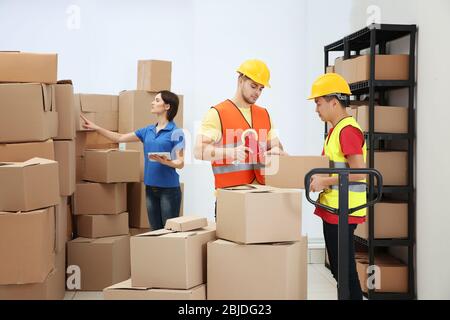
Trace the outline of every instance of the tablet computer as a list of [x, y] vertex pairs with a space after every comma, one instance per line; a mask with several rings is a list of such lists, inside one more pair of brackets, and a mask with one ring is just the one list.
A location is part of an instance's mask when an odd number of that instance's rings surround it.
[[171, 153], [169, 152], [149, 152], [148, 155], [148, 159], [153, 162], [156, 162], [156, 160], [154, 160], [150, 159], [150, 156], [153, 155], [165, 156], [168, 160], [172, 160], [171, 157]]

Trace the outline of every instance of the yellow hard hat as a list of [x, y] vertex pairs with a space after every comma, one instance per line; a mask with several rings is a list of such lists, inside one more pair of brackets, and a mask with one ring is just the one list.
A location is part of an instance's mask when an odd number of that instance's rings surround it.
[[311, 94], [307, 100], [311, 100], [319, 97], [326, 96], [332, 94], [340, 94], [351, 95], [350, 87], [347, 82], [343, 77], [338, 74], [334, 73], [328, 73], [323, 75], [322, 75], [316, 79], [312, 86]]
[[270, 87], [269, 81], [270, 79], [270, 71], [267, 66], [263, 61], [255, 59], [251, 59], [246, 61], [241, 64], [237, 71], [238, 72], [246, 76], [251, 79], [255, 82], [266, 87]]

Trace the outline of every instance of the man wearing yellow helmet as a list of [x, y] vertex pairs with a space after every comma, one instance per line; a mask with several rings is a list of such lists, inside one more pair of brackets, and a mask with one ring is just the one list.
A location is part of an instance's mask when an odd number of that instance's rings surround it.
[[[330, 160], [330, 168], [365, 168], [366, 154], [366, 146], [362, 130], [354, 118], [348, 115], [346, 110], [351, 92], [348, 84], [339, 74], [330, 73], [321, 76], [314, 82], [309, 100], [315, 99], [316, 111], [322, 121], [332, 123], [332, 127], [326, 139], [323, 152]], [[338, 272], [338, 215], [321, 208], [317, 207], [314, 213], [322, 218], [324, 235], [332, 273], [336, 280]], [[355, 263], [354, 250], [354, 231], [357, 225], [365, 221], [366, 209], [362, 209], [349, 215], [349, 276], [350, 299], [362, 300], [362, 294]], [[310, 189], [314, 192], [321, 192], [319, 196], [319, 202], [333, 208], [338, 208], [339, 197], [338, 188], [338, 175], [332, 175], [328, 177], [316, 175], [311, 178]], [[349, 189], [349, 209], [365, 204], [367, 199], [365, 175], [353, 175], [348, 178], [351, 182]]]
[[215, 188], [221, 188], [253, 183], [265, 184], [261, 170], [264, 166], [265, 156], [269, 154], [283, 154], [283, 149], [277, 136], [267, 110], [255, 104], [265, 87], [269, 87], [270, 71], [264, 62], [255, 59], [245, 61], [237, 70], [239, 75], [236, 92], [234, 98], [225, 100], [209, 109], [203, 120], [196, 142], [194, 153], [197, 159], [211, 161], [215, 180]]

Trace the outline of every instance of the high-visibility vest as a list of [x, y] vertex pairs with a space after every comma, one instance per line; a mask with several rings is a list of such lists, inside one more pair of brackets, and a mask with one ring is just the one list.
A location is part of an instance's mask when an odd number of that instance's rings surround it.
[[[266, 109], [255, 105], [251, 105], [251, 113], [252, 125], [249, 124], [241, 112], [235, 104], [229, 100], [227, 100], [213, 107], [218, 113], [222, 128], [222, 138], [215, 146], [229, 148], [236, 147], [242, 144], [241, 137], [243, 132], [248, 129], [254, 129], [257, 133], [257, 138], [256, 142], [262, 153], [267, 146], [267, 136], [271, 128], [271, 124], [269, 115]], [[265, 179], [261, 172], [264, 166], [251, 159], [248, 155], [244, 163], [237, 163], [230, 159], [223, 159], [212, 162], [212, 168], [215, 179], [215, 188], [222, 188], [253, 183], [255, 179], [260, 184], [265, 184]]]
[[[330, 164], [330, 168], [349, 168], [348, 162], [341, 149], [340, 140], [340, 132], [346, 127], [350, 125], [358, 129], [362, 132], [361, 128], [353, 117], [347, 117], [340, 121], [333, 130], [329, 138], [325, 141], [324, 148], [325, 155], [329, 158]], [[356, 182], [349, 182], [349, 208], [354, 208], [367, 203], [366, 179], [355, 181]], [[339, 185], [333, 185], [328, 189], [323, 190], [319, 197], [319, 202], [324, 205], [334, 208], [339, 208]], [[350, 216], [357, 217], [366, 217], [366, 208], [351, 213]], [[364, 162], [366, 161], [366, 145], [365, 141], [362, 148], [363, 152]], [[336, 173], [331, 176], [338, 176]]]

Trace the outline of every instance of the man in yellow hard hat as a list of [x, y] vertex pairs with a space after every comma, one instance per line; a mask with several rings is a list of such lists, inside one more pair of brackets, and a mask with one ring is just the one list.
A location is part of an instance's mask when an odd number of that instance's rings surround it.
[[255, 104], [265, 87], [269, 87], [270, 72], [266, 64], [260, 60], [253, 59], [243, 62], [238, 69], [237, 89], [233, 98], [224, 101], [210, 108], [203, 120], [195, 145], [194, 154], [197, 159], [211, 161], [215, 180], [215, 188], [220, 188], [255, 183], [264, 184], [264, 177], [261, 170], [263, 169], [266, 155], [283, 154], [283, 148], [275, 132], [273, 123], [266, 109]]
[[[326, 139], [323, 152], [330, 160], [330, 168], [365, 168], [366, 154], [366, 146], [363, 132], [355, 119], [347, 114], [346, 110], [351, 92], [348, 84], [343, 77], [334, 73], [329, 73], [319, 77], [313, 84], [309, 100], [314, 100], [316, 105], [316, 111], [322, 121], [331, 123], [332, 127]], [[336, 280], [338, 272], [338, 215], [321, 208], [317, 207], [314, 213], [323, 219], [323, 231], [332, 273]], [[349, 277], [350, 299], [361, 300], [362, 294], [355, 263], [354, 232], [357, 225], [365, 221], [366, 209], [362, 209], [349, 215], [348, 221], [349, 225]], [[338, 208], [339, 197], [338, 188], [338, 175], [332, 175], [327, 177], [316, 175], [311, 178], [310, 188], [312, 192], [320, 192], [319, 203], [334, 208]], [[352, 174], [349, 178], [350, 182], [349, 189], [349, 208], [354, 208], [366, 203], [367, 199], [365, 175]]]

